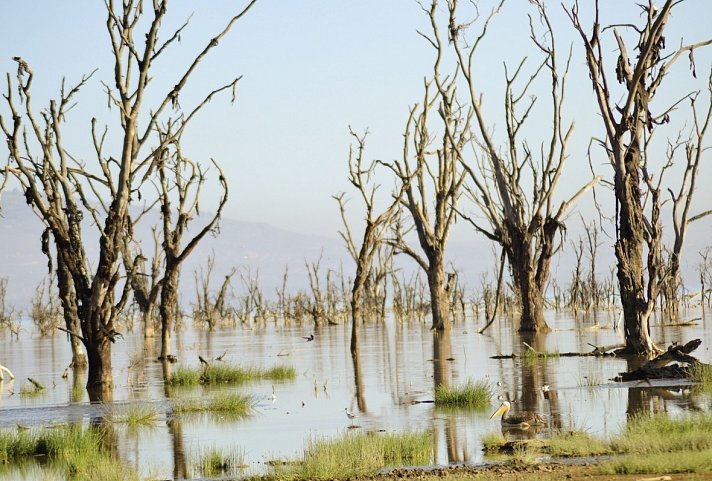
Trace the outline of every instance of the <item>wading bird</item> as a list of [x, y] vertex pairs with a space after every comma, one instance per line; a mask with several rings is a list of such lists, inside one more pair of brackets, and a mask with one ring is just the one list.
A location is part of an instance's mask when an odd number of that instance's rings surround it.
[[346, 415], [352, 423], [355, 418], [358, 417], [358, 416], [350, 411], [349, 410], [348, 408], [344, 408]]
[[531, 412], [522, 412], [508, 415], [511, 405], [509, 401], [504, 401], [496, 411], [492, 415], [489, 419], [493, 419], [501, 414], [501, 423], [503, 427], [512, 427], [527, 428], [531, 426], [544, 425], [545, 421], [537, 413]]

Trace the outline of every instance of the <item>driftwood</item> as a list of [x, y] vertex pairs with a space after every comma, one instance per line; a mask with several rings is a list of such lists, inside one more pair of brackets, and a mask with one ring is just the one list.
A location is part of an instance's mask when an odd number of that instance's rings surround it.
[[[541, 352], [534, 350], [531, 346], [526, 343], [524, 343], [528, 350], [527, 356], [531, 356], [539, 358], [566, 357], [586, 357], [590, 356], [603, 357], [612, 357], [616, 355], [614, 350], [623, 347], [622, 345], [598, 346], [589, 343], [587, 343], [595, 349], [589, 352], [575, 352], [555, 353]], [[491, 356], [491, 359], [515, 359], [521, 356], [515, 353], [503, 354]]]
[[42, 384], [35, 380], [29, 377], [26, 379], [35, 387], [35, 391], [37, 391], [44, 390], [45, 388]]
[[9, 376], [10, 380], [14, 380], [14, 376], [12, 372], [6, 367], [2, 365], [0, 365], [0, 381], [4, 381], [3, 372], [6, 372]]
[[694, 339], [683, 345], [675, 344], [668, 347], [667, 351], [659, 355], [634, 371], [620, 373], [614, 380], [621, 382], [640, 380], [661, 379], [686, 379], [690, 378], [695, 367], [703, 364], [690, 354], [701, 345], [701, 339]]

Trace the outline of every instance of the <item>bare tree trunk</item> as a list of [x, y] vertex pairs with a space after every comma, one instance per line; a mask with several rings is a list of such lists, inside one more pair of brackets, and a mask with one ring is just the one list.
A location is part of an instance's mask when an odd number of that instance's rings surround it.
[[174, 326], [175, 316], [175, 308], [178, 302], [178, 283], [179, 271], [174, 260], [169, 268], [169, 260], [167, 257], [166, 262], [166, 274], [163, 278], [159, 308], [159, 313], [161, 321], [161, 352], [159, 358], [161, 360], [168, 360], [171, 353], [171, 332]]
[[438, 331], [447, 331], [451, 328], [450, 315], [450, 297], [446, 288], [446, 284], [443, 266], [444, 262], [441, 257], [436, 257], [430, 265], [427, 273], [428, 277], [428, 284], [430, 292], [430, 299], [432, 319], [432, 328]]
[[71, 333], [69, 337], [72, 355], [71, 365], [76, 368], [83, 368], [87, 366], [87, 360], [81, 342], [81, 327], [76, 302], [76, 298], [68, 294], [74, 291], [73, 286], [69, 285], [72, 281], [71, 277], [58, 259], [57, 274], [57, 278], [59, 295], [63, 308], [66, 329]]
[[[663, 271], [661, 249], [659, 182], [654, 186], [646, 161], [649, 141], [657, 125], [668, 122], [675, 106], [669, 107], [659, 116], [651, 112], [653, 98], [673, 64], [684, 55], [689, 58], [694, 75], [693, 50], [712, 43], [710, 39], [696, 44], [675, 46], [673, 52], [665, 52], [665, 28], [671, 17], [671, 11], [680, 1], [666, 0], [659, 9], [651, 3], [641, 5], [643, 21], [641, 26], [632, 26], [639, 37], [634, 49], [638, 51], [634, 58], [629, 57], [626, 44], [617, 27], [603, 29], [599, 21], [599, 4], [595, 2], [594, 22], [590, 38], [580, 22], [577, 3], [566, 11], [584, 44], [586, 61], [599, 111], [606, 133], [604, 148], [614, 172], [614, 189], [616, 204], [616, 242], [617, 274], [625, 321], [626, 351], [630, 353], [649, 355], [656, 351], [649, 334], [649, 318], [654, 309], [658, 294], [658, 273]], [[615, 83], [609, 82], [604, 54], [612, 49], [603, 33], [613, 33], [618, 53], [614, 77], [622, 87], [620, 92], [615, 91]], [[652, 197], [650, 219], [646, 217], [644, 210], [648, 194]], [[647, 245], [648, 261], [644, 268], [643, 257]], [[641, 192], [641, 186], [648, 186], [645, 194]]]
[[644, 246], [644, 222], [639, 179], [640, 160], [638, 148], [632, 148], [626, 156], [626, 166], [625, 173], [616, 171], [614, 188], [618, 202], [618, 230], [615, 250], [617, 261], [617, 275], [625, 322], [625, 330], [626, 350], [632, 353], [647, 353], [655, 351], [649, 333], [649, 320], [648, 301], [645, 297], [644, 271], [642, 257]]

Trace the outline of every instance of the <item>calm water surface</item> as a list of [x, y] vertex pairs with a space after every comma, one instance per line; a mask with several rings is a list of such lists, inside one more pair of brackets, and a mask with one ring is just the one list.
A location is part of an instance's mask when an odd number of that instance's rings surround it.
[[[613, 345], [622, 342], [622, 333], [612, 330], [613, 313], [602, 313], [577, 319], [551, 312], [547, 319], [554, 332], [536, 337], [520, 337], [505, 318], [497, 321], [484, 336], [476, 334], [483, 320], [455, 324], [449, 336], [435, 335], [428, 325], [388, 323], [363, 325], [359, 371], [349, 353], [350, 325], [320, 327], [313, 342], [302, 340], [313, 328], [300, 326], [221, 329], [212, 333], [187, 327], [173, 336], [179, 365], [199, 366], [198, 354], [210, 359], [224, 354], [224, 363], [268, 368], [281, 363], [297, 368], [297, 379], [285, 382], [256, 382], [237, 387], [165, 389], [155, 347], [146, 348], [138, 329], [114, 346], [114, 404], [109, 407], [89, 404], [83, 387], [85, 380], [82, 374], [61, 377], [71, 359], [65, 336], [43, 338], [26, 329], [17, 341], [0, 333], [0, 362], [12, 369], [17, 379], [0, 384], [0, 429], [16, 429], [17, 424], [42, 426], [73, 422], [86, 422], [107, 412], [120, 412], [133, 403], [150, 403], [162, 414], [154, 426], [130, 429], [120, 423], [115, 425], [119, 456], [137, 467], [142, 478], [151, 477], [162, 479], [199, 477], [195, 464], [202, 450], [213, 447], [241, 452], [246, 462], [245, 474], [262, 473], [268, 460], [298, 458], [306, 441], [316, 437], [337, 437], [353, 431], [378, 432], [431, 431], [434, 436], [434, 464], [483, 463], [481, 436], [500, 430], [499, 422], [488, 417], [499, 404], [498, 395], [513, 402], [514, 410], [535, 410], [547, 418], [550, 424], [536, 435], [545, 436], [554, 428], [584, 429], [594, 435], [606, 437], [619, 432], [629, 414], [642, 411], [708, 410], [710, 400], [693, 396], [688, 387], [679, 383], [614, 383], [609, 380], [633, 367], [633, 362], [615, 358], [557, 357], [531, 362], [515, 359], [491, 359], [494, 355], [524, 352], [526, 343], [543, 352], [589, 352], [593, 345]], [[185, 415], [166, 421], [170, 403], [167, 397], [200, 398], [223, 389], [247, 393], [258, 399], [255, 415], [239, 421], [210, 414]], [[490, 409], [483, 411], [438, 409], [430, 402], [437, 384], [457, 385], [469, 380], [489, 379], [495, 391]], [[694, 326], [679, 327], [652, 325], [653, 338], [662, 345], [702, 338], [703, 344], [694, 354], [703, 362], [712, 363], [710, 335], [706, 325], [712, 320], [698, 311], [685, 312], [685, 319], [700, 318]], [[48, 387], [43, 393], [31, 397], [19, 395], [29, 376]], [[34, 479], [33, 471], [8, 471], [0, 475], [0, 479]], [[346, 407], [359, 415], [352, 423], [343, 412]]]

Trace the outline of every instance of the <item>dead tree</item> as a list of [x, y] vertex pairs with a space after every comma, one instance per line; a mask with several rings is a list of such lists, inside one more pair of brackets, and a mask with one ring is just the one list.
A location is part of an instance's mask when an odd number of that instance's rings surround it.
[[[160, 279], [163, 258], [158, 230], [155, 225], [152, 229], [153, 251], [149, 272], [146, 266], [146, 258], [134, 239], [126, 237], [122, 245], [122, 256], [133, 294], [133, 299], [143, 317], [144, 339], [152, 339], [155, 335], [155, 327], [156, 313], [161, 284]], [[131, 225], [135, 224], [134, 218], [129, 217], [128, 221]], [[134, 250], [138, 251], [135, 255]]]
[[193, 307], [193, 321], [199, 323], [206, 323], [210, 332], [214, 329], [218, 321], [227, 316], [227, 309], [225, 302], [229, 289], [230, 291], [232, 278], [238, 270], [234, 268], [224, 277], [217, 295], [213, 295], [210, 287], [214, 266], [214, 254], [211, 254], [207, 260], [206, 270], [204, 273], [202, 267], [194, 271], [194, 277], [196, 289], [196, 303]]
[[[594, 22], [589, 36], [580, 22], [578, 2], [566, 11], [583, 42], [586, 61], [600, 115], [607, 135], [601, 141], [613, 170], [614, 180], [613, 185], [616, 203], [616, 241], [617, 275], [625, 325], [626, 352], [649, 355], [656, 350], [649, 333], [649, 318], [654, 309], [659, 288], [658, 273], [661, 267], [660, 245], [659, 194], [654, 187], [651, 191], [651, 178], [647, 170], [647, 156], [650, 137], [656, 125], [670, 121], [671, 106], [658, 115], [651, 113], [652, 102], [659, 87], [676, 61], [686, 54], [692, 60], [694, 50], [712, 42], [708, 41], [686, 45], [682, 43], [670, 53], [665, 53], [666, 42], [664, 31], [677, 0], [666, 0], [659, 9], [650, 1], [643, 5], [643, 26], [623, 25], [636, 33], [635, 46], [637, 53], [632, 64], [628, 52], [628, 46], [617, 26], [602, 28], [599, 18], [599, 1], [595, 2]], [[616, 81], [624, 87], [619, 93], [608, 77], [604, 53], [610, 51], [609, 44], [603, 35], [612, 32], [619, 52], [615, 71]], [[646, 215], [644, 203], [646, 196], [651, 194], [650, 213]], [[647, 263], [643, 260], [647, 246]]]
[[[395, 201], [379, 214], [375, 214], [375, 195], [378, 187], [368, 185], [376, 163], [373, 163], [365, 169], [363, 157], [367, 132], [360, 136], [350, 129], [350, 133], [357, 143], [356, 149], [350, 148], [348, 160], [349, 172], [349, 181], [357, 191], [365, 207], [365, 224], [360, 245], [355, 242], [346, 214], [346, 203], [343, 192], [334, 196], [338, 203], [344, 227], [339, 233], [345, 243], [349, 253], [356, 265], [356, 271], [351, 292], [351, 312], [352, 322], [351, 353], [356, 356], [359, 344], [359, 324], [362, 320], [364, 291], [369, 283], [379, 285], [379, 280], [374, 278], [373, 263], [374, 258], [382, 247], [384, 235], [397, 208], [399, 196], [395, 196]], [[374, 305], [366, 304], [366, 310], [370, 313], [375, 312]], [[371, 297], [370, 301], [378, 301]]]
[[680, 261], [687, 231], [690, 224], [712, 214], [712, 209], [699, 212], [694, 215], [690, 212], [697, 182], [701, 158], [705, 149], [704, 138], [712, 116], [712, 68], [708, 77], [708, 91], [710, 97], [706, 111], [702, 117], [699, 116], [697, 106], [698, 94], [693, 95], [690, 99], [693, 119], [692, 133], [686, 141], [671, 144], [668, 149], [668, 165], [672, 166], [678, 147], [684, 147], [685, 165], [683, 176], [677, 191], [668, 189], [672, 203], [672, 222], [674, 238], [671, 248], [665, 252], [665, 277], [661, 281], [661, 288], [667, 313], [672, 320], [678, 320], [678, 312], [679, 308], [678, 299], [681, 284]]
[[[207, 234], [215, 230], [228, 197], [228, 186], [223, 173], [218, 164], [213, 161], [222, 192], [216, 212], [210, 215], [204, 226], [185, 243], [184, 238], [190, 221], [200, 214], [200, 193], [208, 174], [201, 165], [185, 157], [180, 146], [180, 139], [176, 138], [173, 142], [161, 142], [165, 149], [155, 154], [159, 159], [156, 169], [159, 177], [159, 201], [162, 221], [161, 228], [162, 236], [163, 274], [160, 281], [160, 292], [159, 315], [161, 322], [161, 352], [159, 359], [168, 359], [171, 353], [170, 344], [170, 334], [175, 322], [175, 314], [178, 303], [178, 292], [180, 269], [183, 263]], [[173, 137], [170, 126], [165, 132], [160, 132], [160, 138], [165, 139]]]
[[[474, 150], [472, 156], [462, 149], [457, 149], [457, 155], [468, 174], [468, 194], [484, 222], [477, 221], [464, 214], [477, 231], [498, 244], [504, 249], [521, 306], [520, 331], [548, 331], [544, 316], [544, 300], [551, 260], [562, 244], [558, 239], [565, 230], [564, 219], [572, 205], [599, 180], [595, 177], [567, 200], [557, 203], [554, 198], [568, 153], [567, 147], [573, 131], [573, 123], [564, 126], [563, 107], [569, 61], [561, 74], [559, 67], [553, 32], [544, 5], [536, 0], [537, 14], [546, 31], [542, 36], [535, 32], [533, 18], [529, 19], [531, 40], [544, 59], [522, 81], [526, 58], [511, 73], [505, 64], [505, 85], [504, 120], [506, 128], [505, 146], [501, 150], [492, 134], [495, 129], [485, 115], [482, 94], [477, 88], [479, 67], [475, 67], [475, 55], [492, 19], [498, 12], [503, 2], [487, 17], [480, 32], [475, 37], [468, 34], [476, 20], [458, 24], [458, 1], [452, 0], [448, 2], [450, 45], [457, 59], [457, 74], [461, 76], [467, 92], [466, 105], [474, 121], [473, 142], [466, 144]], [[550, 136], [536, 149], [531, 148], [529, 142], [520, 138], [524, 127], [535, 111], [536, 97], [529, 91], [543, 72], [548, 74], [550, 85]]]
[[[58, 283], [68, 331], [83, 343], [88, 359], [87, 389], [92, 400], [111, 400], [113, 387], [111, 347], [118, 336], [113, 322], [127, 300], [130, 286], [120, 261], [121, 245], [125, 236], [130, 236], [128, 218], [129, 206], [145, 182], [153, 175], [158, 153], [177, 140], [202, 106], [218, 92], [235, 88], [238, 78], [213, 91], [191, 111], [181, 111], [179, 99], [189, 79], [203, 59], [254, 4], [253, 0], [236, 16], [228, 20], [225, 28], [207, 43], [204, 49], [188, 62], [174, 86], [153, 105], [148, 107], [147, 87], [155, 75], [153, 64], [177, 41], [188, 22], [166, 35], [160, 32], [168, 11], [168, 0], [155, 0], [148, 9], [138, 0], [126, 0], [119, 6], [112, 0], [106, 0], [106, 22], [114, 68], [112, 85], [104, 84], [110, 106], [115, 107], [121, 132], [120, 152], [107, 153], [104, 144], [108, 129], [100, 133], [93, 119], [91, 131], [96, 153], [97, 171], [72, 157], [63, 140], [62, 129], [78, 91], [86, 84], [90, 76], [84, 76], [74, 88], [61, 90], [59, 99], [50, 101], [49, 107], [38, 115], [31, 104], [32, 72], [28, 64], [18, 56], [17, 85], [13, 85], [8, 73], [8, 87], [5, 99], [10, 112], [10, 124], [2, 117], [0, 124], [8, 144], [11, 172], [21, 184], [28, 202], [46, 227], [41, 250], [51, 259], [50, 238], [54, 242]], [[86, 212], [99, 232], [99, 258], [93, 263], [87, 258], [81, 226]], [[168, 138], [156, 138], [157, 127], [169, 116], [181, 119], [180, 127]], [[36, 153], [33, 145], [40, 147]]]
[[[400, 208], [393, 224], [393, 237], [387, 241], [399, 253], [405, 254], [412, 258], [427, 275], [433, 329], [446, 331], [450, 326], [450, 296], [446, 289], [445, 256], [449, 235], [457, 215], [457, 205], [462, 193], [465, 174], [460, 164], [458, 153], [469, 140], [469, 129], [470, 117], [464, 116], [456, 97], [456, 78], [442, 75], [443, 40], [435, 22], [435, 13], [437, 6], [436, 1], [426, 12], [430, 17], [433, 28], [432, 37], [422, 34], [434, 49], [435, 53], [432, 75], [425, 80], [423, 102], [411, 108], [405, 127], [402, 159], [385, 165], [389, 166], [396, 175], [397, 186], [394, 195], [400, 195]], [[406, 234], [414, 230], [419, 248], [413, 246]], [[435, 124], [440, 133], [437, 138], [433, 135]]]

